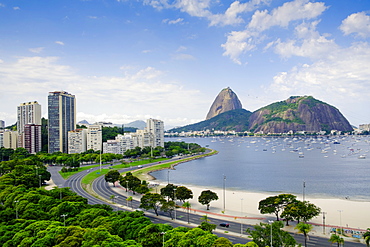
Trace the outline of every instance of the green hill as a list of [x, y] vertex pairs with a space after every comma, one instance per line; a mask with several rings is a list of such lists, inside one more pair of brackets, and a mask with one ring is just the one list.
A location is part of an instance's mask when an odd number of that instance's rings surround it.
[[198, 131], [209, 129], [212, 130], [218, 130], [225, 131], [234, 130], [238, 132], [246, 131], [248, 130], [249, 120], [248, 120], [252, 113], [244, 109], [238, 109], [234, 110], [231, 110], [220, 114], [210, 119], [193, 124], [182, 127], [172, 129], [167, 132]]

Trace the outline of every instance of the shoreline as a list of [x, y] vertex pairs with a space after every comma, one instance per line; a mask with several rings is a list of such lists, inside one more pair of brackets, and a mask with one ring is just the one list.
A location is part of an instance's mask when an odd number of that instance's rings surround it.
[[[285, 192], [267, 192], [249, 191], [231, 188], [225, 188], [225, 213], [223, 207], [224, 202], [223, 195], [223, 188], [217, 187], [202, 187], [198, 185], [190, 184], [180, 184], [193, 191], [193, 199], [189, 200], [193, 209], [201, 210], [205, 210], [205, 206], [201, 205], [197, 200], [198, 196], [200, 195], [201, 191], [209, 189], [217, 193], [219, 199], [210, 203], [211, 206], [209, 212], [220, 214], [231, 215], [236, 219], [241, 217], [262, 218], [269, 220], [274, 220], [277, 218], [272, 214], [260, 214], [258, 207], [258, 202], [270, 196], [275, 196]], [[340, 198], [317, 195], [305, 194], [305, 200], [310, 202], [321, 208], [321, 212], [325, 212], [325, 224], [328, 232], [334, 227], [363, 231], [370, 227], [370, 214], [367, 213], [370, 206], [370, 201], [365, 199]], [[151, 179], [147, 181], [155, 181], [159, 184], [159, 188], [163, 187], [168, 183], [158, 180], [151, 174], [154, 170], [142, 175]], [[318, 215], [309, 222], [319, 227], [323, 226], [323, 214]], [[298, 200], [302, 200], [302, 195], [296, 195]]]

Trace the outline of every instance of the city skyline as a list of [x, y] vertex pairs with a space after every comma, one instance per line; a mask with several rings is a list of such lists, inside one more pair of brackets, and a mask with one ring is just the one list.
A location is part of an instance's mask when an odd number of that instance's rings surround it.
[[5, 121], [7, 126], [17, 122], [17, 106], [22, 102], [38, 101], [42, 107], [42, 116], [47, 118], [47, 93], [53, 91], [68, 91], [77, 97], [77, 121], [86, 120], [90, 123], [102, 121], [124, 124], [149, 118], [162, 119], [167, 127], [182, 126], [204, 120], [213, 100], [223, 88], [230, 87], [237, 95], [246, 110], [253, 111], [277, 101], [282, 101], [291, 96], [309, 95], [336, 107], [355, 126], [370, 122], [369, 113], [370, 73], [368, 66], [370, 59], [370, 3], [361, 0], [347, 1], [326, 0], [322, 1], [297, 0], [289, 1], [276, 0], [226, 1], [193, 0], [129, 1], [116, 0], [100, 1], [53, 1], [40, 4], [31, 1], [20, 1], [0, 0], [0, 30], [4, 34], [0, 40], [0, 80], [1, 90], [0, 119]]

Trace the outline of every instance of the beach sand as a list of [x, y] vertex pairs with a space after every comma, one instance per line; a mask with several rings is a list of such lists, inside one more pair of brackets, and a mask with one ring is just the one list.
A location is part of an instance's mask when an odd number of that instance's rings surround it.
[[[193, 191], [193, 199], [189, 200], [193, 209], [206, 210], [206, 206], [201, 205], [198, 201], [198, 197], [203, 190], [210, 190], [217, 193], [219, 200], [210, 202], [210, 212], [221, 214], [224, 208], [224, 200], [225, 202], [225, 210], [224, 214], [238, 217], [265, 218], [265, 223], [269, 220], [276, 220], [275, 215], [269, 214], [260, 214], [258, 208], [259, 201], [260, 201], [270, 196], [275, 196], [279, 194], [259, 193], [228, 189], [225, 189], [225, 200], [223, 195], [224, 191], [222, 188], [202, 188], [198, 186], [190, 185], [182, 185], [187, 187]], [[325, 212], [325, 224], [330, 232], [330, 230], [328, 226], [339, 227], [365, 230], [370, 227], [370, 201], [354, 201], [347, 199], [323, 198], [311, 198], [306, 195], [305, 200], [310, 202], [321, 208], [321, 212]], [[322, 214], [310, 221], [313, 224], [323, 225], [323, 216]], [[297, 200], [302, 200], [302, 195], [297, 195]], [[252, 222], [257, 220], [248, 220]]]

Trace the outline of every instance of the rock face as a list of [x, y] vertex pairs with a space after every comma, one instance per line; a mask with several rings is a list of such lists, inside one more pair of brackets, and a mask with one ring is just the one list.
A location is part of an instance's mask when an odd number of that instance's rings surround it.
[[342, 131], [352, 131], [353, 129], [346, 118], [334, 107], [318, 100], [317, 100], [310, 96], [304, 96], [302, 97], [291, 97], [284, 101], [278, 102], [262, 108], [254, 112], [249, 119], [249, 129], [253, 132], [263, 132], [264, 134], [271, 133], [286, 133], [290, 131], [301, 131], [314, 132], [335, 130]]
[[222, 113], [232, 110], [238, 109], [242, 109], [242, 105], [237, 96], [229, 87], [224, 89], [223, 89], [218, 95], [211, 106], [211, 107], [206, 117], [206, 120], [210, 119]]

